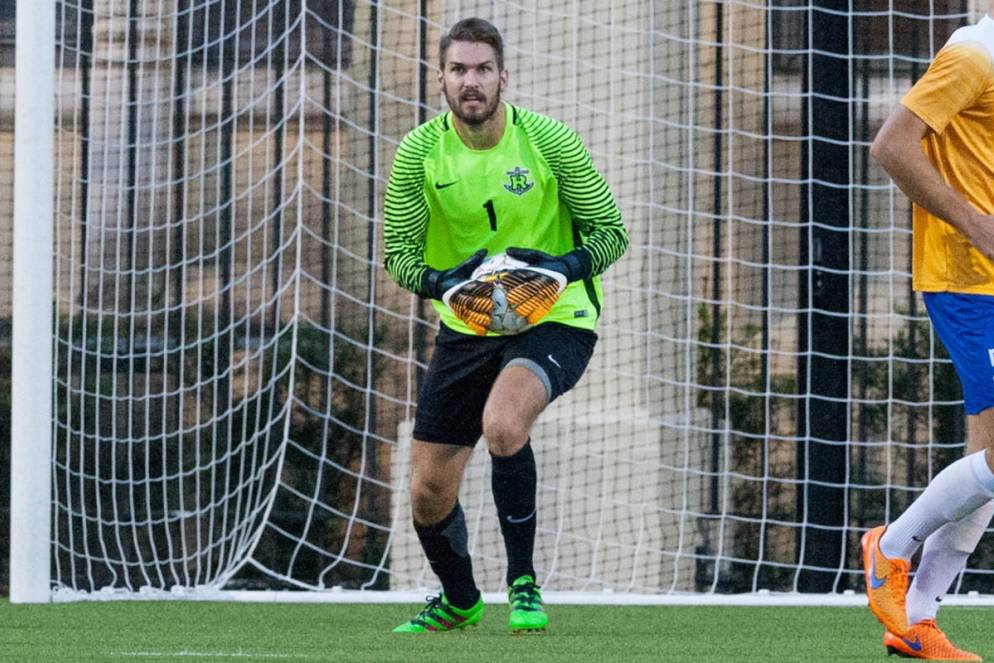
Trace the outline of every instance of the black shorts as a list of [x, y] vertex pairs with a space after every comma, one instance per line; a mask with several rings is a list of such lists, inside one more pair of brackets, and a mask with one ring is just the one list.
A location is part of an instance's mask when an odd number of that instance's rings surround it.
[[533, 371], [545, 385], [549, 402], [571, 389], [581, 377], [592, 355], [598, 337], [594, 332], [552, 322], [539, 325], [521, 334], [501, 337], [480, 337], [455, 332], [442, 325], [436, 338], [435, 349], [419, 392], [413, 436], [416, 440], [467, 446], [474, 446], [482, 434], [482, 414], [491, 389], [502, 369], [509, 365], [522, 365]]

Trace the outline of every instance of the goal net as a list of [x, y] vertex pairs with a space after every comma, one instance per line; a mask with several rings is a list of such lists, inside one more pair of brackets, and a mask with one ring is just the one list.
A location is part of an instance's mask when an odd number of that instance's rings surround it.
[[[393, 153], [404, 133], [445, 108], [435, 80], [438, 38], [458, 18], [481, 15], [503, 30], [510, 81], [507, 100], [563, 120], [580, 134], [615, 193], [631, 236], [631, 249], [604, 277], [605, 303], [594, 360], [579, 386], [545, 411], [532, 435], [539, 465], [537, 580], [549, 591], [645, 595], [861, 591], [858, 536], [901, 512], [939, 469], [963, 452], [964, 430], [958, 382], [910, 285], [910, 208], [867, 152], [882, 119], [955, 28], [978, 16], [967, 1], [804, 2], [603, 0], [534, 2], [314, 0], [59, 0], [55, 41], [55, 285], [51, 300], [36, 292], [39, 307], [55, 306], [52, 347], [51, 563], [41, 570], [58, 596], [181, 594], [222, 590], [420, 590], [437, 586], [412, 529], [407, 491], [412, 422], [437, 323], [429, 306], [392, 284], [382, 267], [382, 200]], [[490, 485], [488, 456], [481, 447], [467, 469], [462, 492], [477, 580], [486, 591], [500, 591], [505, 561]], [[954, 590], [991, 592], [992, 549], [982, 544]]]

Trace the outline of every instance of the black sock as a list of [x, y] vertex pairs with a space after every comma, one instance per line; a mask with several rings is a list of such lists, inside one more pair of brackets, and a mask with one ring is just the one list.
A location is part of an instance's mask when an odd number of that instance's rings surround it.
[[529, 442], [512, 456], [492, 456], [492, 489], [508, 557], [507, 585], [522, 575], [535, 576], [533, 557], [537, 517], [536, 508], [537, 472], [534, 454]]
[[468, 533], [463, 510], [458, 501], [452, 511], [438, 523], [432, 525], [424, 526], [414, 523], [414, 527], [431, 567], [441, 581], [444, 594], [451, 605], [461, 609], [467, 609], [473, 606], [479, 598], [480, 594], [473, 577], [471, 558], [468, 552]]

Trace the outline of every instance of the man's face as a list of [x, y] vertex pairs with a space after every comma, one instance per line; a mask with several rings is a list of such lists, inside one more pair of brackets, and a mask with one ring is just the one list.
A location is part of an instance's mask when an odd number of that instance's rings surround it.
[[498, 69], [495, 50], [488, 44], [476, 42], [453, 41], [447, 50], [445, 65], [439, 76], [439, 82], [448, 104], [455, 115], [463, 122], [470, 125], [481, 125], [494, 115], [501, 100], [501, 94], [507, 83], [507, 71]]

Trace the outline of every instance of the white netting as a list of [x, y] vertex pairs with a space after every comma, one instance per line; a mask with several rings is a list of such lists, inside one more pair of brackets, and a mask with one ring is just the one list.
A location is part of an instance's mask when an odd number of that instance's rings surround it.
[[[540, 471], [537, 565], [540, 583], [553, 590], [681, 591], [838, 590], [860, 587], [856, 543], [863, 530], [899, 513], [936, 470], [959, 453], [964, 435], [957, 383], [909, 286], [909, 205], [867, 156], [868, 143], [890, 107], [973, 8], [956, 1], [833, 3], [718, 1], [371, 2], [358, 0], [61, 0], [57, 41], [55, 443], [53, 584], [68, 590], [211, 588], [416, 588], [435, 584], [411, 527], [406, 493], [410, 429], [417, 385], [429, 355], [435, 322], [426, 305], [392, 285], [382, 268], [382, 195], [394, 148], [406, 132], [441, 109], [434, 69], [440, 30], [463, 16], [483, 15], [504, 31], [511, 81], [508, 100], [563, 120], [579, 132], [615, 192], [632, 239], [630, 252], [605, 275], [606, 304], [597, 353], [581, 385], [546, 411], [533, 434]], [[503, 550], [491, 497], [487, 454], [479, 449], [466, 473], [463, 495], [478, 581], [487, 591], [501, 588]], [[977, 555], [962, 588], [987, 590], [990, 555]]]

